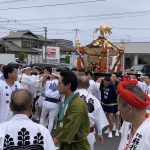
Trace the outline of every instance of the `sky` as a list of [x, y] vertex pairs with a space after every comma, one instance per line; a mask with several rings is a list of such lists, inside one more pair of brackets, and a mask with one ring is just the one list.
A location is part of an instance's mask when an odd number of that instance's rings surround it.
[[75, 41], [76, 33], [77, 28], [77, 36], [81, 43], [81, 45], [85, 45], [97, 38], [99, 34], [94, 32], [95, 28], [97, 28], [104, 23], [107, 23], [112, 29], [112, 35], [106, 37], [113, 42], [119, 42], [123, 40], [126, 42], [150, 42], [150, 0], [0, 0], [0, 37], [8, 35], [11, 31], [22, 30], [30, 30], [36, 34], [40, 34], [44, 36], [44, 27], [47, 27], [48, 32], [47, 34], [49, 39], [65, 39]]

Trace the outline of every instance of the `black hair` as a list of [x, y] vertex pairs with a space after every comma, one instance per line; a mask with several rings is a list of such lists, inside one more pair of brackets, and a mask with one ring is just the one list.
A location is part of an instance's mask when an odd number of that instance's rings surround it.
[[103, 79], [106, 81], [112, 82], [111, 81], [111, 80], [109, 76], [107, 76]]
[[58, 68], [55, 70], [58, 72], [64, 71], [64, 69]]
[[75, 67], [70, 70], [72, 71], [78, 71], [76, 67]]
[[74, 92], [77, 88], [78, 84], [78, 80], [77, 77], [73, 72], [69, 71], [61, 71], [60, 74], [61, 77], [62, 75], [63, 79], [62, 81], [65, 86], [70, 83], [71, 83], [71, 91]]
[[29, 75], [33, 75], [37, 76], [37, 72], [31, 72], [31, 74]]
[[33, 67], [37, 67], [37, 65], [35, 64], [31, 64], [30, 67], [33, 68]]
[[32, 68], [28, 65], [26, 65], [21, 68], [23, 69], [28, 67]]
[[71, 71], [70, 68], [66, 67], [63, 69], [66, 71]]
[[144, 75], [147, 76], [150, 80], [150, 72], [149, 72]]
[[48, 72], [52, 73], [52, 68], [50, 67], [45, 67], [44, 70], [45, 68]]
[[17, 65], [13, 64], [9, 64], [3, 67], [3, 74], [5, 79], [8, 79], [8, 77], [9, 79], [8, 74], [13, 72], [15, 70], [13, 69], [18, 69]]
[[20, 90], [13, 91], [11, 97], [10, 108], [11, 106], [12, 111], [19, 112], [17, 113], [22, 112], [28, 111], [31, 106], [32, 108], [33, 97], [32, 93], [28, 90], [24, 89], [18, 89]]
[[40, 67], [36, 66], [35, 69], [36, 69], [40, 72], [42, 72], [42, 69]]
[[90, 71], [89, 70], [86, 74], [88, 75], [86, 76], [91, 76], [93, 80], [95, 78], [94, 74]]

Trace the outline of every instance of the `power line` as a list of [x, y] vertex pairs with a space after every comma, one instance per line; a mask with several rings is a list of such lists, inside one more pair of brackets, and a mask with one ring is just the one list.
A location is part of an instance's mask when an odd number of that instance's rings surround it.
[[57, 35], [68, 34], [72, 34], [74, 32], [72, 31], [68, 32], [60, 33], [49, 34], [52, 35]]
[[[93, 21], [97, 21], [97, 19], [95, 18], [96, 19], [92, 18], [94, 19], [87, 18], [86, 19], [78, 20], [68, 21], [64, 21], [54, 22], [48, 23], [44, 22], [44, 23], [42, 22], [38, 22], [38, 24], [42, 23], [43, 24], [47, 24], [45, 25], [51, 24], [66, 23], [82, 22], [88, 21], [93, 22]], [[134, 16], [133, 15], [131, 16], [119, 16], [107, 17], [101, 18], [103, 17], [99, 18], [102, 20], [103, 19], [114, 19], [123, 18], [123, 19], [127, 17], [131, 17], [135, 17], [135, 14], [137, 16], [135, 13]], [[4, 20], [2, 21], [0, 21], [0, 23], [5, 22], [10, 22], [8, 23], [12, 22], [16, 22], [14, 23], [19, 22], [24, 20], [18, 20], [6, 19], [6, 17], [4, 22]], [[25, 24], [21, 23], [24, 25], [30, 26], [39, 29], [37, 28], [42, 28], [44, 27], [34, 26], [30, 24]], [[95, 17], [99, 17], [96, 15], [95, 15]], [[5, 18], [0, 17], [0, 18], [4, 19]], [[141, 14], [140, 16], [143, 16], [144, 14], [143, 15]], [[93, 17], [91, 16], [89, 16], [89, 17]], [[70, 19], [72, 18], [70, 17], [69, 17]], [[110, 14], [105, 14], [108, 15]], [[85, 16], [80, 16], [83, 17]], [[94, 17], [94, 14], [93, 16]]]
[[[8, 25], [8, 22], [10, 26], [15, 26], [13, 25], [17, 26], [21, 26], [19, 25], [23, 26], [26, 25], [30, 27], [34, 27], [35, 28], [31, 28], [29, 29], [33, 31], [34, 30], [35, 30], [38, 32], [43, 32], [43, 30], [36, 30], [38, 29], [43, 29], [43, 27], [34, 26], [29, 24], [20, 23], [16, 23], [19, 21], [14, 22], [17, 24], [12, 24], [12, 23], [8, 21], [6, 24], [2, 25], [2, 26], [6, 27], [4, 26]], [[73, 29], [68, 29], [56, 28], [52, 28], [48, 27], [47, 26], [48, 30], [55, 31], [59, 31], [57, 32], [64, 31], [73, 31]], [[91, 29], [87, 29], [85, 30], [89, 30]], [[43, 24], [45, 24], [44, 22]], [[3, 17], [3, 19], [4, 19], [4, 18]], [[6, 19], [6, 18], [5, 17], [5, 19]]]
[[16, 30], [16, 28], [9, 28], [2, 26], [1, 25], [0, 29], [12, 30]]
[[[28, 24], [20, 23], [18, 23], [17, 22], [21, 22], [17, 20], [11, 20], [7, 18], [0, 17], [1, 18], [7, 20], [6, 22], [9, 23], [10, 25], [25, 25], [30, 27], [34, 27], [35, 28], [29, 30], [39, 29], [43, 29], [43, 27], [36, 26]], [[54, 30], [61, 31], [61, 30], [66, 31], [71, 31], [67, 29], [62, 29], [58, 28], [60, 29], [52, 28], [47, 27], [49, 31], [50, 30]], [[10, 23], [12, 22], [10, 21], [16, 22], [14, 23], [17, 23], [17, 24], [11, 24]], [[44, 22], [43, 24], [45, 24]], [[40, 30], [39, 32], [41, 32]], [[72, 32], [72, 29], [71, 30]]]
[[[84, 31], [80, 31], [82, 33], [90, 37], [92, 37], [92, 32], [91, 32], [91, 34], [88, 33]], [[91, 30], [92, 31], [92, 30]]]
[[[8, 18], [0, 17], [1, 18], [7, 21], [2, 21], [5, 22], [9, 23], [12, 22], [16, 22], [14, 23], [19, 22], [21, 21], [9, 19]], [[33, 25], [22, 23], [17, 24], [20, 25], [18, 24], [27, 26], [31, 27], [34, 27], [34, 29], [40, 29], [44, 27], [40, 27]], [[0, 22], [1, 24], [1, 20]]]
[[[33, 30], [42, 29], [43, 27], [34, 26], [29, 24], [17, 23], [16, 21], [16, 24], [8, 23], [12, 26], [15, 26], [13, 25], [18, 26], [16, 25], [21, 26], [28, 25], [26, 26], [34, 27], [30, 29]], [[74, 29], [65, 29], [57, 28], [53, 28], [47, 27], [49, 31], [50, 30], [55, 31], [53, 30], [58, 31], [71, 31]], [[43, 30], [42, 30], [38, 32], [43, 32]], [[43, 24], [45, 24], [44, 22]]]
[[127, 28], [117, 27], [113, 27], [114, 29], [123, 30], [150, 30], [150, 28], [141, 28], [133, 27], [129, 28], [131, 27]]
[[137, 11], [127, 12], [117, 13], [103, 14], [89, 15], [81, 16], [77, 16], [63, 17], [49, 18], [51, 17], [43, 18], [30, 19], [26, 19], [16, 20], [14, 18], [14, 21], [26, 21], [24, 22], [30, 21], [28, 22], [33, 21], [31, 22], [35, 21], [50, 20], [57, 20], [62, 19], [60, 20], [65, 19], [72, 19], [85, 18], [100, 17], [114, 17], [112, 16], [118, 17], [122, 17], [124, 15], [134, 15], [138, 16], [143, 15], [146, 13], [150, 13], [150, 10], [146, 10], [144, 11]]
[[29, 1], [27, 0], [13, 0], [11, 1], [6, 1], [0, 2], [0, 4], [5, 4], [18, 2], [25, 1]]
[[[17, 23], [15, 22], [30, 21], [35, 21], [49, 19], [71, 19], [76, 18], [74, 19], [79, 18], [84, 18], [84, 17], [88, 19], [80, 20], [68, 21], [54, 22], [50, 23], [46, 23], [40, 22], [43, 24], [48, 24], [46, 25], [51, 24], [63, 23], [67, 23], [82, 22], [88, 21], [92, 22], [90, 21], [95, 21], [96, 18], [94, 20], [94, 18], [89, 20], [88, 16], [89, 17], [96, 17], [104, 16], [104, 15], [108, 17], [103, 17], [105, 18], [101, 17], [100, 19], [116, 19], [120, 18], [120, 17], [124, 19], [126, 17], [132, 17], [137, 16], [137, 14], [136, 13], [140, 11], [136, 11], [132, 12], [127, 12], [119, 13], [107, 14], [95, 15], [79, 16], [68, 17], [54, 18], [44, 18], [25, 20], [16, 20], [8, 19], [0, 17], [1, 18], [6, 20], [0, 21], [1, 22], [10, 22], [8, 23], [13, 22]], [[30, 24], [25, 24], [21, 23], [24, 25], [30, 26], [39, 29], [37, 28], [41, 28], [43, 27], [35, 26], [34, 26]], [[109, 16], [112, 15], [126, 15], [129, 14], [127, 15], [132, 14], [132, 16]], [[140, 16], [142, 15], [142, 16], [145, 14], [138, 14], [139, 17]], [[147, 12], [149, 11], [145, 11], [143, 12]], [[40, 23], [39, 21], [38, 25]]]
[[[19, 23], [17, 24], [13, 24], [14, 25], [27, 25], [32, 27], [36, 27], [34, 28], [29, 29], [34, 32], [43, 32], [43, 30], [36, 30], [39, 29], [43, 29], [43, 27], [39, 27], [30, 25], [28, 24]], [[65, 31], [69, 31], [73, 32], [73, 29], [67, 29], [53, 28], [49, 28], [48, 26], [48, 30], [62, 32], [63, 31], [67, 32]], [[8, 25], [8, 24], [9, 23], [10, 27], [11, 26], [13, 25], [11, 24], [9, 22], [5, 24], [1, 25], [0, 28], [8, 30], [16, 30], [17, 32], [17, 28], [9, 28], [5, 26]], [[4, 18], [3, 17], [3, 19], [4, 19]], [[5, 19], [6, 19], [6, 18], [5, 17]], [[18, 28], [18, 30], [19, 30], [19, 29]]]
[[[145, 28], [133, 27], [112, 27], [113, 29], [122, 30], [143, 30], [141, 31], [145, 30], [148, 31], [146, 30], [150, 30], [150, 28], [146, 28], [145, 26]], [[35, 27], [31, 29], [30, 30], [34, 31], [32, 30], [36, 30], [38, 32], [44, 32], [42, 30], [38, 31], [35, 29], [41, 29], [44, 27], [39, 27], [28, 24], [20, 23], [16, 24], [12, 24], [15, 25], [26, 25], [30, 27]], [[53, 28], [49, 28], [48, 26], [48, 30], [56, 31], [60, 31], [58, 32], [63, 31], [73, 31], [73, 29], [67, 29]], [[6, 26], [7, 24], [3, 25], [2, 24], [3, 29], [8, 29], [9, 30], [13, 28], [6, 28]], [[92, 30], [93, 28], [89, 29], [86, 29], [80, 31], [82, 32], [88, 30]], [[18, 22], [17, 20], [16, 22]], [[66, 21], [65, 23], [67, 23]], [[46, 24], [45, 22], [44, 24]], [[12, 25], [11, 23], [10, 25]]]
[[80, 4], [91, 3], [103, 1], [106, 1], [104, 0], [96, 0], [90, 1], [91, 0], [87, 1], [83, 1], [73, 2], [64, 3], [52, 4], [42, 5], [28, 6], [16, 7], [4, 8], [0, 9], [1, 10], [11, 10], [26, 9], [35, 8], [50, 7], [60, 6], [73, 5]]
[[[86, 19], [82, 19], [82, 20], [73, 20], [73, 21], [58, 21], [58, 22], [51, 22], [51, 23], [48, 22], [48, 23], [47, 22], [46, 23], [44, 22], [44, 24], [47, 24], [48, 25], [48, 24], [58, 24], [58, 23], [61, 23], [61, 24], [66, 24], [66, 23], [75, 23], [75, 22], [78, 22], [79, 23], [79, 22], [87, 22], [88, 21], [88, 22], [93, 22], [93, 21], [96, 21], [97, 23], [98, 19], [97, 18], [86, 18]], [[135, 16], [114, 16], [114, 17], [104, 17], [103, 18], [102, 17], [100, 18], [102, 20], [102, 19], [119, 19], [119, 18], [125, 19], [126, 17], [135, 17]], [[43, 24], [43, 22], [38, 22], [38, 24], [41, 23]], [[139, 15], [138, 15], [139, 16]], [[141, 16], [141, 15], [140, 16]], [[37, 24], [37, 23], [36, 24]]]
[[[52, 35], [58, 35], [63, 34], [67, 34], [70, 33], [68, 34], [75, 32], [72, 30], [68, 30], [68, 32], [65, 31], [64, 33], [64, 31], [60, 33], [61, 30], [57, 30], [59, 31], [51, 34]], [[10, 30], [16, 31], [20, 30], [16, 28], [11, 28], [3, 26], [0, 26], [0, 31], [1, 29], [5, 30], [12, 31]], [[30, 31], [33, 32], [42, 32], [44, 31], [32, 30]]]

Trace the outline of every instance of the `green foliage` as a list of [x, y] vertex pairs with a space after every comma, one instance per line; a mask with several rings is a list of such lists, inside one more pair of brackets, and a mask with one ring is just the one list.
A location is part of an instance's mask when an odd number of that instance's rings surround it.
[[6, 51], [6, 50], [5, 46], [1, 45], [0, 46], [0, 53], [5, 53]]
[[20, 59], [19, 60], [20, 62], [24, 62], [25, 58], [27, 58], [27, 54], [24, 52], [16, 52], [15, 56], [16, 55], [15, 57]]
[[70, 61], [70, 56], [67, 55], [65, 59], [65, 63], [68, 63], [69, 65]]

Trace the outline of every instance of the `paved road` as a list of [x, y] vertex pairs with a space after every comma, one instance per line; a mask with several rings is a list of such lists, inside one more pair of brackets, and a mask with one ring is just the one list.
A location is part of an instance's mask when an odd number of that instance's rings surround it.
[[95, 149], [93, 150], [117, 150], [118, 148], [119, 143], [120, 141], [120, 137], [115, 137], [114, 135], [112, 139], [107, 138], [107, 136], [108, 135], [104, 134], [103, 133], [105, 141], [104, 144], [102, 144], [98, 142], [95, 143]]
[[95, 145], [95, 150], [117, 150], [118, 148], [118, 146], [120, 141], [120, 137], [115, 137], [114, 135], [112, 139], [107, 138], [106, 134], [104, 134], [105, 142], [104, 144], [100, 144], [98, 141]]

